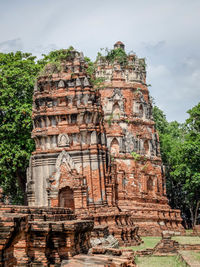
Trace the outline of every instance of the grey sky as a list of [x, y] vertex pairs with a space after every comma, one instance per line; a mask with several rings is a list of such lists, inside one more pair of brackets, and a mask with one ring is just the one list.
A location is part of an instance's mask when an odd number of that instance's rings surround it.
[[106, 47], [111, 48], [116, 41], [121, 40], [126, 46], [126, 51], [134, 50], [139, 57], [146, 57], [148, 66], [147, 81], [151, 84], [150, 91], [155, 100], [157, 105], [166, 113], [168, 120], [176, 120], [183, 122], [187, 116], [186, 111], [196, 105], [200, 100], [200, 0], [169, 0], [165, 1], [157, 0], [80, 0], [73, 1], [63, 0], [0, 0], [0, 52], [7, 52], [21, 50], [31, 52], [35, 55], [39, 56], [54, 49], [66, 48], [71, 45], [93, 59], [101, 48]]

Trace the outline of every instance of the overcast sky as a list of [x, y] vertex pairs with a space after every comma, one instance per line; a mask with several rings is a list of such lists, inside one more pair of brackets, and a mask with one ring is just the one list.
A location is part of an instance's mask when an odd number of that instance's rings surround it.
[[151, 84], [150, 91], [156, 103], [166, 114], [169, 121], [176, 120], [182, 123], [188, 116], [186, 112], [200, 101], [200, 0], [111, 0], [36, 0], [0, 0], [0, 52], [7, 52], [21, 50], [32, 53], [37, 56], [55, 49], [67, 48], [71, 45], [78, 50], [83, 51], [85, 55], [94, 59], [97, 53], [100, 49], [105, 47], [112, 48], [114, 43], [119, 40], [125, 44], [127, 52], [134, 51], [140, 57], [146, 57], [148, 66], [147, 71], [147, 82]]

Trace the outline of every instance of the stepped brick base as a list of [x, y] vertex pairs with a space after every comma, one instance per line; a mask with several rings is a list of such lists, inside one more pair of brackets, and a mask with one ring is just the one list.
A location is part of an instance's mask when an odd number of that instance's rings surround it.
[[182, 219], [180, 215], [180, 210], [175, 210], [168, 208], [168, 207], [164, 209], [158, 205], [158, 207], [157, 208], [153, 207], [152, 208], [148, 207], [144, 208], [140, 207], [131, 210], [131, 215], [134, 221], [139, 227], [139, 235], [144, 236], [157, 236], [162, 235], [163, 230], [164, 231], [171, 231], [176, 233], [176, 235], [184, 234], [185, 230], [181, 223]]
[[90, 247], [90, 236], [93, 226], [93, 222], [88, 220], [77, 220], [70, 210], [59, 208], [42, 208], [11, 206], [2, 206], [0, 209], [0, 266], [48, 266], [52, 264], [52, 266], [59, 266], [62, 260], [71, 258], [73, 256], [80, 253], [87, 253]]

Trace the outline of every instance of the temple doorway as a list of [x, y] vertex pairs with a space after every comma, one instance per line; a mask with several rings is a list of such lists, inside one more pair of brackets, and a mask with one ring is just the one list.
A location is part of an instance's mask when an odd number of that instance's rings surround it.
[[73, 210], [75, 209], [74, 200], [74, 195], [73, 190], [69, 187], [64, 187], [66, 188], [62, 188], [59, 192], [59, 207], [63, 207], [72, 209]]

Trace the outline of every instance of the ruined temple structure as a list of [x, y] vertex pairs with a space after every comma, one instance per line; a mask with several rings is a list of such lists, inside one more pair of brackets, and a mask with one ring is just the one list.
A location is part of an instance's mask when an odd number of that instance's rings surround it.
[[63, 260], [68, 260], [74, 256], [74, 255], [87, 253], [90, 247], [90, 236], [94, 222], [87, 220], [78, 220], [70, 209], [62, 208], [42, 208], [21, 206], [1, 205], [0, 208], [0, 266], [4, 267], [21, 266], [59, 266]]
[[[27, 175], [27, 196], [29, 206], [48, 207], [62, 207], [70, 209], [80, 218], [93, 219], [96, 228], [100, 229], [108, 226], [110, 233], [116, 236], [121, 243], [127, 245], [139, 243], [138, 226], [141, 234], [155, 235], [164, 230], [171, 230], [182, 231], [180, 211], [171, 209], [168, 204], [165, 191], [165, 184], [159, 148], [159, 139], [152, 116], [152, 107], [146, 82], [145, 60], [138, 58], [135, 54], [131, 54], [126, 57], [124, 62], [110, 61], [104, 57], [99, 57], [96, 64], [96, 78], [103, 78], [104, 82], [100, 89], [93, 87], [87, 71], [87, 65], [82, 54], [73, 49], [62, 62], [59, 70], [51, 64], [47, 65], [43, 74], [39, 77], [35, 86], [33, 100], [33, 126], [32, 136], [35, 140], [36, 148], [31, 157]], [[114, 49], [124, 49], [124, 45], [120, 42], [116, 42]]]

